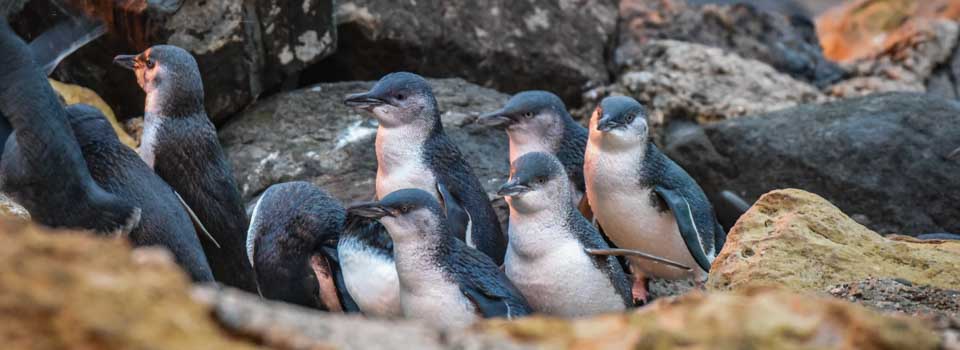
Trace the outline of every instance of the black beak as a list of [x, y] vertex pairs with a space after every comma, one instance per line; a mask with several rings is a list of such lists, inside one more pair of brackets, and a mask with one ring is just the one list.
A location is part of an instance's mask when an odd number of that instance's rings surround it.
[[347, 96], [344, 100], [344, 104], [351, 107], [368, 109], [387, 104], [387, 101], [381, 98], [374, 95], [370, 92], [363, 93], [353, 94]]
[[600, 119], [597, 125], [597, 130], [603, 132], [607, 132], [614, 129], [626, 126], [620, 121], [615, 119], [611, 116], [607, 115]]
[[125, 68], [131, 70], [135, 69], [137, 55], [117, 55], [113, 60], [114, 64]]
[[504, 110], [500, 110], [484, 114], [478, 117], [475, 121], [475, 123], [483, 126], [498, 127], [506, 127], [512, 124], [514, 120], [506, 114]]
[[394, 216], [389, 209], [385, 208], [377, 202], [368, 202], [354, 205], [348, 208], [348, 213], [363, 217], [377, 219], [387, 216]]
[[531, 188], [523, 184], [518, 183], [516, 180], [510, 180], [499, 188], [497, 194], [501, 196], [513, 196], [529, 192]]

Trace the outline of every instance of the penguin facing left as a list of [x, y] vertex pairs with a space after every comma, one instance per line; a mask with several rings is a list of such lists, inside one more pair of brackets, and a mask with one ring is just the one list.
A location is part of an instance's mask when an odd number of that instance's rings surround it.
[[136, 246], [160, 245], [169, 249], [177, 262], [190, 276], [194, 282], [213, 282], [212, 273], [191, 220], [174, 191], [147, 166], [134, 151], [121, 142], [109, 122], [100, 110], [88, 105], [76, 104], [66, 107], [67, 116], [85, 159], [86, 165], [96, 183], [109, 192], [122, 198], [142, 209], [140, 224], [129, 235], [130, 241]]
[[156, 45], [137, 55], [119, 55], [114, 60], [115, 64], [134, 71], [138, 82], [145, 93], [144, 131], [139, 152], [142, 159], [181, 196], [203, 227], [212, 235], [216, 242], [209, 240], [200, 240], [216, 279], [224, 283], [253, 293], [257, 292], [256, 278], [247, 256], [245, 247], [248, 222], [239, 190], [230, 165], [222, 149], [214, 126], [207, 116], [204, 105], [204, 90], [199, 69], [192, 55], [181, 48], [169, 45]]
[[498, 194], [504, 196], [510, 207], [510, 216], [508, 234], [509, 241], [504, 266], [505, 274], [519, 289], [537, 312], [568, 317], [620, 311], [633, 305], [630, 283], [617, 258], [610, 256], [595, 256], [587, 253], [587, 249], [610, 249], [599, 231], [580, 214], [570, 200], [571, 194], [567, 177], [560, 161], [550, 154], [532, 151], [520, 157], [512, 163], [510, 180], [501, 187]]
[[247, 256], [256, 273], [261, 293], [264, 297], [327, 311], [357, 311], [344, 286], [338, 263], [337, 252], [337, 243], [340, 232], [344, 229], [345, 209], [337, 200], [321, 189], [308, 182], [297, 181], [272, 185], [262, 195], [255, 205], [246, 241]]
[[437, 328], [462, 328], [468, 326], [480, 318], [495, 317], [515, 318], [529, 314], [532, 310], [524, 297], [508, 279], [490, 257], [469, 246], [451, 235], [439, 203], [431, 194], [419, 189], [402, 189], [389, 194], [379, 201], [351, 206], [348, 210], [357, 215], [378, 219], [386, 228], [394, 244], [394, 254], [400, 285], [400, 302], [403, 313], [406, 317], [420, 319]]
[[25, 43], [11, 29], [5, 18], [0, 18], [0, 115], [4, 115], [13, 131], [6, 141], [0, 164], [0, 189], [29, 211], [33, 219], [47, 226], [86, 229], [108, 234], [127, 234], [139, 224], [141, 209], [101, 188], [90, 175], [76, 140], [66, 118], [66, 112]]
[[643, 259], [629, 258], [634, 280], [633, 292], [635, 300], [646, 301], [645, 277], [650, 275], [667, 279], [693, 278], [698, 281], [704, 281], [713, 259], [725, 242], [725, 233], [716, 218], [710, 203], [700, 187], [684, 170], [662, 153], [650, 139], [645, 108], [633, 98], [622, 96], [604, 98], [591, 117], [584, 172], [587, 196], [598, 222], [613, 243], [619, 247], [654, 254], [695, 268], [692, 272]]

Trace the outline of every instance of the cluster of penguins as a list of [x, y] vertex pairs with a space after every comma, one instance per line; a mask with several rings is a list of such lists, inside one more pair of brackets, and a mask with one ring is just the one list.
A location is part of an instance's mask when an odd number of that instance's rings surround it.
[[185, 50], [169, 45], [157, 45], [137, 55], [118, 55], [113, 63], [133, 71], [146, 96], [142, 142], [137, 152], [122, 144], [101, 112], [87, 105], [62, 106], [27, 44], [0, 18], [0, 133], [5, 141], [0, 162], [0, 189], [26, 208], [36, 221], [48, 226], [78, 228], [127, 238], [136, 246], [164, 245], [195, 283], [215, 281], [274, 299], [334, 312], [359, 312], [372, 317], [419, 319], [441, 328], [464, 327], [484, 317], [518, 318], [533, 313], [574, 316], [623, 310], [647, 301], [646, 280], [650, 277], [704, 281], [712, 261], [726, 237], [702, 191], [687, 173], [657, 149], [650, 140], [646, 110], [630, 97], [608, 97], [598, 105], [586, 129], [573, 120], [559, 97], [544, 91], [526, 91], [513, 96], [502, 109], [479, 116], [476, 123], [504, 129], [509, 137], [511, 172], [498, 192], [510, 205], [508, 231], [504, 234], [486, 192], [457, 147], [444, 132], [436, 99], [427, 80], [409, 72], [385, 75], [370, 91], [346, 96], [345, 104], [372, 115], [379, 123], [376, 138], [376, 199], [346, 207], [322, 189], [305, 181], [271, 185], [256, 202], [249, 221], [229, 165], [205, 109], [201, 78], [195, 59]]

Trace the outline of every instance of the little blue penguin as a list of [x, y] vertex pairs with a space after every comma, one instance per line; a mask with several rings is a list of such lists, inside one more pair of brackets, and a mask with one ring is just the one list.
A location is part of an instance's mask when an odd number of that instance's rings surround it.
[[393, 242], [383, 225], [375, 219], [347, 213], [346, 226], [338, 242], [337, 251], [346, 289], [364, 315], [385, 318], [398, 318], [403, 316], [399, 296], [399, 279], [393, 255]]
[[399, 278], [401, 307], [404, 315], [408, 318], [420, 319], [437, 328], [462, 328], [468, 326], [480, 318], [497, 317], [513, 318], [529, 314], [532, 310], [522, 295], [498, 267], [491, 258], [457, 239], [450, 233], [439, 202], [428, 192], [418, 189], [402, 189], [387, 195], [380, 201], [351, 206], [349, 211], [358, 215], [378, 219], [386, 228], [393, 242], [394, 257]]
[[204, 91], [198, 66], [192, 55], [179, 47], [158, 44], [137, 55], [121, 55], [114, 58], [114, 63], [134, 71], [139, 84], [146, 94], [143, 133], [139, 152], [142, 159], [181, 196], [198, 221], [201, 228], [209, 232], [215, 240], [200, 240], [216, 279], [226, 284], [252, 292], [257, 292], [256, 280], [245, 250], [245, 234], [248, 228], [248, 221], [233, 173], [219, 142], [215, 128], [204, 110]]
[[141, 210], [130, 202], [103, 189], [94, 181], [86, 165], [78, 143], [68, 123], [65, 110], [25, 42], [13, 32], [5, 18], [0, 18], [0, 113], [6, 120], [8, 133], [0, 165], [0, 189], [25, 208], [37, 222], [49, 226], [92, 230], [104, 234], [127, 234], [139, 225]]
[[213, 276], [192, 221], [173, 189], [150, 169], [134, 151], [120, 141], [110, 123], [99, 109], [84, 104], [76, 104], [66, 107], [67, 116], [91, 175], [98, 185], [109, 192], [131, 202], [142, 210], [140, 224], [130, 233], [129, 238], [134, 246], [162, 246], [170, 250], [178, 264], [188, 273], [194, 282], [213, 282]]
[[570, 200], [570, 185], [562, 163], [555, 156], [540, 152], [530, 152], [512, 162], [510, 180], [500, 188], [498, 194], [504, 196], [510, 207], [510, 216], [508, 234], [509, 241], [504, 266], [506, 275], [524, 295], [536, 312], [568, 317], [620, 311], [633, 304], [629, 280], [615, 256], [599, 256], [588, 254], [585, 249], [610, 249], [597, 229], [580, 214]]
[[376, 197], [381, 198], [399, 189], [416, 188], [427, 192], [440, 202], [452, 233], [491, 257], [497, 264], [501, 264], [506, 246], [506, 239], [503, 234], [496, 215], [481, 184], [455, 144], [448, 138], [443, 129], [436, 99], [428, 82], [416, 74], [400, 72], [386, 75], [376, 83], [370, 91], [346, 96], [345, 104], [372, 113], [379, 122], [376, 138], [376, 153], [378, 164], [376, 180]]
[[583, 160], [589, 131], [571, 118], [561, 98], [547, 91], [525, 91], [512, 96], [503, 108], [480, 116], [476, 122], [480, 124], [504, 128], [508, 134], [510, 148], [509, 161], [512, 163], [522, 155], [532, 152], [544, 152], [554, 155], [562, 164], [570, 182], [569, 188], [573, 191], [572, 201], [578, 206], [585, 190], [583, 175]]
[[342, 283], [342, 278], [338, 278], [339, 270], [337, 252], [337, 242], [344, 225], [346, 211], [340, 202], [318, 187], [308, 182], [297, 181], [272, 185], [261, 195], [254, 208], [246, 240], [247, 256], [256, 273], [261, 293], [265, 298], [277, 300], [333, 312], [349, 311], [351, 303]]
[[634, 280], [633, 292], [635, 300], [646, 301], [647, 296], [645, 283], [646, 275], [668, 279], [694, 278], [698, 282], [704, 281], [713, 259], [725, 240], [725, 233], [716, 218], [711, 205], [700, 187], [683, 169], [658, 150], [649, 137], [646, 109], [631, 97], [616, 96], [603, 99], [590, 120], [584, 171], [587, 197], [600, 227], [617, 247], [650, 253], [696, 268], [688, 271], [645, 259], [629, 258]]

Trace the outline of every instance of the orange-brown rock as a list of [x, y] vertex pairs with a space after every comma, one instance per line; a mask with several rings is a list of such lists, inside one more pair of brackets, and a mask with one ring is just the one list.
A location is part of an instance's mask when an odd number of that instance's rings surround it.
[[90, 105], [100, 110], [110, 122], [122, 143], [134, 149], [138, 146], [138, 142], [133, 139], [124, 129], [118, 121], [111, 107], [94, 91], [84, 87], [77, 85], [62, 83], [52, 79], [48, 79], [50, 84], [61, 97], [67, 105], [81, 103]]
[[74, 232], [55, 232], [22, 222], [0, 221], [0, 338], [5, 349], [253, 349], [253, 347], [230, 337], [212, 319], [207, 308], [193, 301], [188, 294], [188, 278], [171, 262], [162, 262], [143, 256], [134, 260], [129, 245], [122, 240], [105, 239]]
[[897, 240], [885, 238], [854, 221], [822, 197], [798, 189], [774, 190], [764, 195], [741, 217], [728, 235], [725, 246], [715, 260], [711, 269], [707, 286], [709, 290], [741, 289], [755, 284], [776, 285], [799, 291], [822, 292], [829, 286], [860, 281], [869, 277], [900, 278], [918, 283], [954, 290], [960, 283], [960, 241], [937, 241]]

